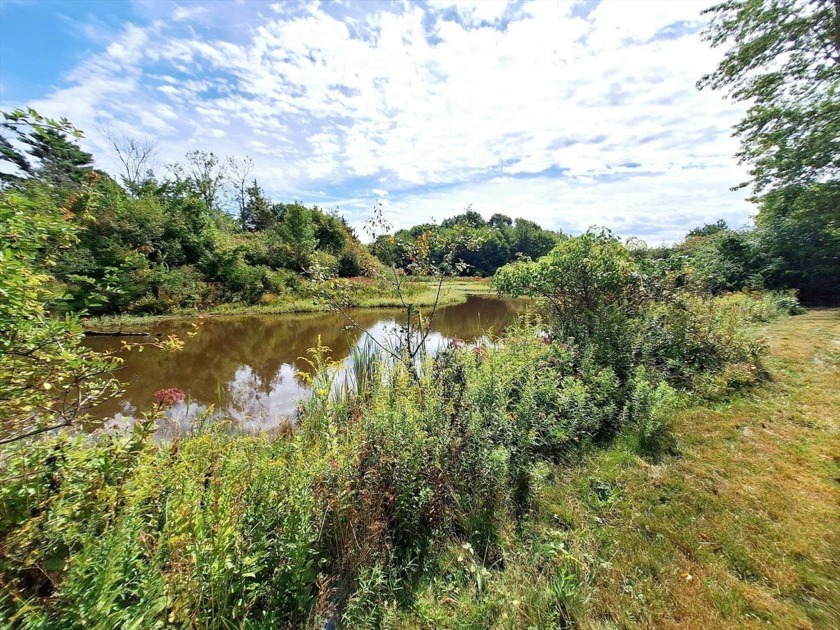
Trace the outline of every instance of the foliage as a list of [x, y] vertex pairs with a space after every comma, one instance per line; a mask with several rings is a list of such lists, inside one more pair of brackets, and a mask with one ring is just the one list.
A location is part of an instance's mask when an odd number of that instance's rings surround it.
[[224, 184], [227, 178], [224, 162], [212, 152], [196, 149], [186, 152], [184, 163], [175, 163], [169, 167], [177, 181], [185, 184], [194, 195], [200, 199], [208, 211], [213, 212], [220, 210], [224, 191]]
[[92, 167], [92, 155], [80, 149], [76, 140], [84, 135], [65, 118], [58, 120], [43, 117], [31, 108], [26, 110], [16, 109], [10, 112], [2, 112], [3, 121], [0, 125], [0, 162], [12, 166], [13, 172], [0, 172], [0, 183], [8, 184], [32, 178], [48, 182], [59, 187], [73, 187], [81, 184]]
[[669, 247], [636, 249], [632, 251], [633, 258], [650, 273], [656, 268], [661, 280], [672, 287], [687, 289], [699, 294], [719, 294], [731, 291], [752, 290], [797, 291], [805, 303], [834, 303], [839, 299], [836, 278], [840, 276], [840, 227], [840, 187], [835, 181], [806, 187], [794, 186], [768, 193], [761, 200], [755, 228], [733, 230], [722, 221], [690, 231], [683, 242]]
[[454, 261], [463, 263], [460, 275], [492, 276], [498, 268], [521, 257], [538, 258], [546, 254], [562, 237], [561, 233], [544, 230], [535, 223], [524, 219], [512, 219], [505, 215], [495, 214], [486, 223], [480, 214], [468, 208], [464, 213], [444, 220], [440, 225], [424, 224], [396, 232], [387, 244], [384, 237], [375, 244], [374, 250], [396, 262], [397, 266], [411, 273], [413, 267], [412, 252], [417, 247], [428, 248], [428, 254], [433, 261], [441, 264], [454, 247]]
[[734, 129], [741, 140], [740, 160], [749, 164], [754, 187], [758, 191], [796, 185], [803, 186], [837, 177], [840, 172], [840, 31], [840, 8], [834, 0], [727, 0], [707, 10], [712, 20], [703, 37], [714, 47], [729, 46], [718, 68], [702, 78], [698, 86], [726, 91], [732, 99], [750, 104], [745, 117]]
[[643, 455], [655, 457], [673, 446], [672, 424], [675, 410], [677, 406], [677, 395], [675, 390], [665, 382], [654, 384], [656, 380], [642, 365], [635, 370], [631, 384], [629, 398], [626, 409], [631, 433], [637, 440], [636, 448]]
[[734, 130], [741, 140], [740, 161], [750, 165], [750, 174], [760, 207], [756, 231], [742, 239], [745, 256], [728, 256], [734, 265], [735, 288], [764, 286], [776, 290], [798, 288], [806, 301], [825, 302], [837, 301], [838, 253], [837, 228], [840, 163], [840, 7], [834, 0], [727, 0], [707, 10], [712, 19], [703, 37], [714, 47], [728, 46], [718, 69], [700, 79], [697, 86], [726, 91], [731, 98], [748, 104], [746, 115]]
[[675, 256], [682, 258], [681, 270], [683, 283], [695, 291], [717, 294], [727, 291], [736, 291], [746, 287], [758, 288], [763, 285], [762, 271], [765, 254], [759, 250], [754, 233], [748, 231], [731, 229], [724, 222], [720, 221], [715, 224], [690, 232], [683, 243], [675, 247]]
[[839, 181], [804, 187], [792, 187], [769, 193], [762, 201], [758, 217], [756, 235], [760, 250], [764, 252], [767, 262], [761, 272], [766, 287], [778, 290], [797, 288], [804, 299], [810, 301], [836, 303], [840, 298], [840, 192]]
[[277, 219], [275, 208], [259, 186], [256, 180], [253, 181], [252, 185], [245, 189], [245, 198], [240, 213], [240, 223], [243, 229], [250, 231], [261, 231], [269, 229], [276, 223]]
[[707, 299], [686, 295], [673, 304], [652, 304], [646, 318], [640, 349], [642, 361], [666, 375], [672, 381], [685, 386], [696, 373], [718, 368], [730, 358], [736, 361], [749, 359], [752, 352], [739, 352], [741, 331], [737, 321], [709, 321], [710, 318], [719, 318], [719, 313], [709, 313]]
[[[640, 454], [654, 456], [668, 445], [669, 418], [678, 400], [655, 366], [635, 368], [625, 388], [609, 366], [597, 365], [577, 346], [543, 336], [544, 322], [522, 323], [502, 337], [473, 346], [455, 343], [411, 367], [370, 350], [354, 359], [358, 375], [352, 387], [340, 388], [323, 348], [313, 350], [312, 361], [317, 370], [298, 430], [278, 437], [237, 435], [220, 423], [168, 443], [150, 441], [154, 417], [127, 434], [57, 435], [3, 451], [6, 482], [0, 486], [0, 562], [4, 577], [4, 615], [22, 624], [102, 628], [140, 626], [265, 627], [342, 623], [347, 627], [373, 627], [409, 613], [416, 596], [431, 605], [425, 593], [466, 592], [495, 621], [504, 613], [524, 620], [503, 595], [523, 592], [502, 570], [531, 558], [518, 577], [537, 587], [522, 604], [546, 627], [566, 619], [581, 587], [554, 534], [534, 531], [533, 515], [553, 465], [567, 460], [595, 439], [629, 427]], [[759, 312], [768, 317], [771, 302], [755, 310], [748, 305], [759, 298], [746, 296], [707, 302], [702, 308], [726, 313], [704, 324], [726, 329], [712, 337], [729, 344], [731, 328], [743, 330]], [[610, 488], [599, 489], [607, 501]], [[697, 369], [720, 370], [721, 364]]]
[[[57, 178], [21, 162], [24, 155], [4, 152], [28, 176], [9, 181], [0, 198], [0, 295], [0, 424], [7, 433], [0, 440], [0, 615], [18, 627], [234, 628], [397, 626], [413, 615], [435, 626], [451, 624], [451, 612], [466, 609], [460, 627], [570, 625], [583, 588], [578, 562], [564, 546], [569, 527], [562, 510], [540, 511], [552, 477], [568, 462], [617, 435], [627, 458], [658, 458], [671, 450], [672, 415], [687, 395], [717, 395], [751, 384], [763, 375], [764, 345], [754, 326], [799, 309], [794, 295], [727, 291], [790, 281], [805, 286], [791, 267], [820, 259], [818, 288], [834, 270], [836, 191], [831, 184], [813, 184], [769, 195], [755, 231], [732, 231], [724, 223], [700, 228], [675, 248], [629, 247], [604, 229], [569, 238], [499, 214], [486, 221], [472, 209], [439, 225], [424, 224], [392, 236], [378, 205], [371, 223], [375, 261], [339, 215], [298, 204], [270, 203], [244, 163], [234, 179], [240, 221], [224, 212], [227, 161], [197, 150], [163, 182], [152, 173], [127, 189], [103, 174]], [[184, 399], [179, 389], [160, 390], [154, 411], [122, 432], [52, 430], [73, 424], [114, 385], [100, 377], [114, 362], [81, 348], [77, 320], [53, 317], [57, 311], [104, 313], [155, 312], [235, 301], [252, 304], [286, 292], [319, 297], [351, 317], [359, 285], [338, 277], [363, 273], [374, 290], [390, 289], [406, 315], [392, 347], [373, 338], [352, 357], [353, 373], [345, 378], [320, 345], [309, 354], [314, 371], [297, 427], [276, 435], [237, 435], [222, 421], [197, 423], [194, 430], [166, 443], [151, 440], [163, 406]], [[468, 272], [495, 275], [494, 284], [502, 293], [537, 297], [545, 314], [470, 346], [455, 340], [432, 356], [425, 348], [445, 278]], [[587, 480], [586, 499], [605, 515], [622, 500], [617, 481], [606, 476]], [[87, 162], [63, 163], [65, 145], [51, 143], [41, 160], [75, 176], [85, 172]], [[71, 128], [29, 113], [26, 122], [69, 133]], [[421, 309], [417, 278], [434, 294]], [[787, 235], [794, 235], [804, 258], [792, 257]]]
[[[371, 258], [341, 216], [298, 204], [276, 204], [267, 199], [257, 182], [242, 188], [241, 226], [221, 210], [228, 196], [225, 186], [233, 171], [247, 176], [249, 162], [225, 161], [210, 152], [191, 151], [183, 164], [171, 166], [172, 180], [157, 181], [152, 171], [140, 172], [148, 163], [148, 151], [138, 158], [135, 154], [138, 144], [127, 138], [119, 141], [132, 172], [124, 177], [127, 189], [105, 174], [90, 172], [82, 187], [82, 176], [90, 170], [91, 156], [80, 152], [72, 139], [81, 136], [68, 122], [42, 118], [35, 111], [6, 113], [5, 131], [15, 135], [3, 145], [3, 159], [17, 167], [14, 173], [8, 173], [7, 186], [17, 194], [7, 199], [23, 205], [41, 202], [31, 195], [37, 187], [23, 185], [27, 179], [53, 184], [56, 198], [67, 199], [67, 217], [77, 237], [59, 251], [49, 272], [60, 284], [56, 293], [70, 296], [49, 306], [76, 314], [166, 313], [188, 308], [203, 309], [223, 301], [253, 304], [272, 294], [306, 297], [306, 293], [299, 290], [311, 265], [318, 264], [332, 275], [365, 276], [373, 266]], [[29, 146], [38, 163], [18, 148]], [[293, 271], [298, 279], [288, 278]]]
[[645, 287], [639, 266], [619, 240], [606, 230], [600, 230], [562, 241], [546, 256], [536, 261], [520, 261], [500, 269], [494, 278], [494, 284], [501, 293], [514, 296], [521, 295], [538, 298], [546, 308], [551, 334], [561, 340], [570, 339], [589, 353], [598, 364], [610, 366], [624, 379], [629, 375], [633, 329], [631, 323], [645, 297]]
[[52, 190], [35, 183], [27, 183], [24, 191], [8, 190], [0, 193], [0, 341], [0, 443], [56, 426], [69, 426], [84, 416], [86, 409], [101, 399], [118, 391], [114, 381], [105, 377], [116, 365], [114, 361], [87, 350], [80, 344], [81, 332], [78, 322], [72, 318], [58, 319], [51, 316], [47, 306], [57, 298], [54, 279], [49, 274], [61, 250], [69, 246], [76, 237], [76, 231], [69, 219], [70, 209], [61, 207]]
[[277, 228], [279, 237], [289, 246], [291, 263], [294, 269], [301, 272], [306, 270], [312, 265], [312, 256], [319, 244], [315, 234], [315, 225], [311, 211], [300, 204], [289, 204], [283, 208], [280, 222]]

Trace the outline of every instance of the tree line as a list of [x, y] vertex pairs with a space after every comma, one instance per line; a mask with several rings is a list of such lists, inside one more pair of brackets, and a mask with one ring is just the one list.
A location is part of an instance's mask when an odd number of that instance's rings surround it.
[[41, 212], [58, 222], [67, 222], [73, 227], [74, 237], [55, 251], [56, 261], [50, 272], [62, 286], [62, 299], [55, 304], [61, 309], [92, 314], [131, 313], [161, 313], [183, 308], [201, 308], [224, 302], [256, 303], [263, 295], [301, 294], [306, 283], [305, 272], [316, 266], [332, 276], [362, 276], [374, 261], [341, 214], [298, 203], [278, 203], [270, 200], [251, 173], [254, 167], [249, 158], [223, 160], [212, 152], [193, 150], [180, 162], [169, 165], [161, 175], [151, 168], [154, 144], [109, 136], [124, 169], [118, 180], [94, 166], [93, 156], [78, 145], [82, 133], [66, 119], [53, 120], [30, 109], [2, 113], [0, 151], [2, 195], [37, 199]]

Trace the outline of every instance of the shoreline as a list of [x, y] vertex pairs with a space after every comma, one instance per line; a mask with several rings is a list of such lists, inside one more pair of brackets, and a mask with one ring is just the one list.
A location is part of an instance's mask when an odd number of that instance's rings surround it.
[[[249, 305], [240, 303], [220, 304], [205, 310], [193, 309], [160, 314], [138, 315], [133, 314], [119, 315], [106, 315], [83, 318], [82, 323], [85, 330], [95, 330], [110, 331], [134, 328], [145, 325], [182, 320], [194, 320], [199, 318], [248, 315], [275, 315], [317, 313], [326, 313], [332, 311], [324, 303], [316, 302], [315, 298], [291, 297], [285, 300], [279, 299], [275, 303]], [[444, 282], [438, 303], [439, 307], [451, 306], [465, 303], [472, 296], [484, 296], [495, 297], [497, 294], [490, 284], [490, 279], [466, 278], [459, 278]], [[392, 295], [362, 297], [350, 310], [368, 310], [402, 308], [399, 297]], [[410, 296], [406, 299], [419, 308], [433, 306], [435, 294], [431, 283], [422, 283], [427, 285], [419, 295]]]

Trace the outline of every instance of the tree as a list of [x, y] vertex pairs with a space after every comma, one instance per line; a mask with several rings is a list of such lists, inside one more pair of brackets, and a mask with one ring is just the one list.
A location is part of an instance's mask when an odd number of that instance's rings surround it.
[[725, 91], [735, 101], [748, 103], [749, 107], [743, 120], [735, 126], [735, 134], [741, 139], [740, 162], [750, 165], [752, 184], [756, 192], [828, 180], [840, 175], [840, 0], [729, 0], [704, 11], [712, 17], [703, 37], [714, 47], [729, 46], [718, 68], [700, 79], [698, 87]]
[[767, 286], [776, 289], [797, 288], [805, 302], [835, 303], [840, 300], [840, 182], [833, 182], [798, 187], [794, 186], [767, 194], [763, 199], [760, 213], [756, 219], [758, 246], [767, 259], [762, 275]]
[[464, 213], [455, 216], [447, 219], [441, 223], [441, 227], [446, 228], [454, 227], [458, 225], [477, 228], [485, 226], [486, 224], [482, 216], [477, 212], [473, 210], [471, 206], [468, 206]]
[[459, 227], [441, 231], [435, 241], [435, 249], [437, 253], [437, 258], [442, 259], [448, 251], [453, 250], [455, 259], [466, 264], [462, 271], [471, 275], [484, 276], [492, 276], [498, 268], [504, 265], [511, 260], [508, 243], [500, 231], [487, 226], [480, 228], [457, 226]]
[[305, 271], [311, 263], [311, 258], [318, 244], [315, 234], [315, 226], [311, 211], [300, 203], [279, 204], [282, 208], [282, 220], [277, 231], [281, 238], [290, 249], [292, 261], [298, 271]]
[[157, 141], [148, 138], [138, 139], [126, 136], [118, 136], [110, 130], [104, 129], [100, 133], [111, 145], [122, 166], [122, 177], [124, 185], [134, 194], [138, 197], [145, 180], [154, 179], [152, 168], [158, 149]]
[[245, 202], [240, 215], [240, 220], [242, 228], [247, 231], [264, 231], [274, 226], [277, 221], [277, 217], [276, 212], [270, 200], [266, 198], [262, 189], [258, 184], [255, 178], [250, 186], [245, 189]]
[[318, 248], [327, 251], [332, 254], [338, 256], [348, 249], [351, 239], [349, 228], [337, 212], [327, 212], [315, 206], [312, 210], [312, 215], [315, 227], [315, 234], [318, 244]]
[[[246, 205], [249, 199], [249, 188], [247, 184], [254, 167], [254, 163], [250, 156], [246, 156], [239, 158], [232, 156], [228, 158], [227, 165], [227, 175], [229, 183], [233, 191], [233, 196], [239, 211], [240, 222], [243, 229], [247, 230], [245, 217]], [[254, 186], [256, 186], [256, 180], [254, 180]]]
[[610, 365], [622, 379], [627, 377], [632, 366], [633, 342], [631, 321], [644, 301], [644, 288], [639, 266], [622, 243], [607, 230], [591, 231], [562, 241], [545, 256], [536, 261], [522, 260], [499, 269], [492, 281], [501, 294], [538, 298], [547, 312], [547, 323], [553, 336], [562, 340], [573, 340], [600, 365]]
[[710, 224], [706, 224], [702, 227], [691, 229], [686, 237], [709, 236], [720, 232], [729, 231], [730, 229], [724, 220], [718, 220], [717, 222]]
[[511, 247], [511, 251], [514, 255], [518, 254], [535, 259], [545, 255], [557, 244], [558, 240], [557, 234], [544, 230], [537, 224], [531, 221], [519, 218], [515, 222], [513, 240]]
[[488, 225], [495, 228], [499, 229], [503, 229], [507, 227], [511, 227], [513, 225], [513, 221], [510, 216], [498, 213], [494, 213], [488, 221]]
[[751, 231], [735, 230], [728, 227], [723, 220], [692, 230], [686, 237], [685, 242], [675, 247], [675, 253], [685, 258], [685, 264], [682, 269], [684, 283], [695, 290], [713, 293], [760, 287], [759, 270], [761, 266], [762, 253], [756, 249], [754, 235]]
[[107, 375], [118, 366], [115, 361], [83, 347], [81, 343], [81, 328], [75, 318], [60, 319], [50, 315], [49, 310], [57, 298], [54, 279], [50, 272], [60, 251], [73, 243], [76, 237], [76, 229], [68, 219], [68, 210], [56, 204], [52, 190], [37, 182], [26, 182], [21, 188], [0, 193], [0, 325], [0, 445], [61, 427], [70, 426], [85, 416], [87, 410], [102, 400], [119, 392], [118, 382]]
[[4, 163], [12, 171], [0, 172], [0, 183], [8, 184], [32, 178], [42, 179], [59, 188], [78, 186], [92, 169], [93, 159], [91, 154], [81, 149], [76, 141], [84, 135], [65, 118], [57, 120], [41, 116], [36, 110], [30, 108], [25, 111], [20, 109], [2, 113], [3, 121], [0, 125], [0, 163]]
[[196, 196], [203, 201], [208, 209], [215, 212], [221, 209], [223, 186], [227, 176], [225, 166], [213, 152], [195, 149], [185, 155], [186, 164], [177, 163], [172, 165], [170, 169], [178, 180], [185, 182]]

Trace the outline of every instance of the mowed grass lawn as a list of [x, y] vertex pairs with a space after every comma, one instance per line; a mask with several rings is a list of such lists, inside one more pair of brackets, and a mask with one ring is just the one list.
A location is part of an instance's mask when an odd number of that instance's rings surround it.
[[767, 329], [769, 380], [748, 392], [735, 394], [726, 402], [689, 408], [679, 413], [675, 424], [676, 452], [655, 462], [642, 460], [619, 446], [591, 453], [548, 489], [539, 512], [547, 524], [553, 520], [566, 532], [566, 545], [576, 560], [581, 589], [579, 602], [570, 612], [576, 628], [840, 628], [840, 310], [816, 310], [772, 324]]

